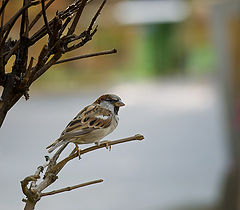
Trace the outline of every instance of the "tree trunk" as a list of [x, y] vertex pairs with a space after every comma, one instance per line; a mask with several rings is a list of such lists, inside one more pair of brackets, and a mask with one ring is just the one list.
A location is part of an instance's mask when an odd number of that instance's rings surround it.
[[7, 113], [14, 105], [23, 95], [23, 92], [19, 91], [19, 90], [17, 91], [14, 86], [15, 86], [16, 81], [13, 74], [9, 74], [6, 81], [2, 95], [1, 99], [0, 110], [0, 127], [1, 127], [4, 120], [7, 114]]
[[27, 199], [26, 204], [24, 208], [24, 210], [33, 210], [35, 208], [36, 202], [33, 202], [28, 200]]

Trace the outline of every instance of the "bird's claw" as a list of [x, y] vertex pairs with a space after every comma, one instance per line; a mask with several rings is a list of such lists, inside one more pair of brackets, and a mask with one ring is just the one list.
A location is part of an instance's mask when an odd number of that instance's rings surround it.
[[81, 155], [80, 150], [77, 144], [75, 144], [76, 150], [80, 161], [81, 158]]
[[106, 149], [110, 151], [111, 151], [111, 145], [109, 145], [109, 141], [107, 140], [103, 141], [102, 140], [101, 144], [105, 144]]

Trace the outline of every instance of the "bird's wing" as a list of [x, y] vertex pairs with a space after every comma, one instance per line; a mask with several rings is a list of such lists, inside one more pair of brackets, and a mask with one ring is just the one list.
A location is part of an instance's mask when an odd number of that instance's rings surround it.
[[78, 136], [89, 133], [95, 130], [100, 129], [106, 128], [111, 125], [113, 118], [112, 112], [108, 110], [103, 108], [96, 104], [94, 104], [86, 107], [80, 112], [77, 115], [74, 119], [70, 122], [62, 133], [60, 137], [62, 139], [68, 138], [72, 138]]

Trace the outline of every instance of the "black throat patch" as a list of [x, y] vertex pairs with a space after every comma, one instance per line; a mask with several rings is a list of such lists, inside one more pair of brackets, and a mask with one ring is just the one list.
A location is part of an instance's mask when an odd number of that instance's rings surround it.
[[114, 107], [114, 112], [117, 116], [118, 115], [119, 107], [115, 106]]

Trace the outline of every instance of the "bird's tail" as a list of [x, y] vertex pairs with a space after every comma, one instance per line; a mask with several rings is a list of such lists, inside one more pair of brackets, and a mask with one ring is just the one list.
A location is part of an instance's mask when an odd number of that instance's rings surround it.
[[50, 153], [55, 150], [55, 149], [63, 144], [67, 143], [66, 142], [59, 138], [60, 139], [58, 139], [53, 143], [47, 147], [46, 148], [48, 151]]

